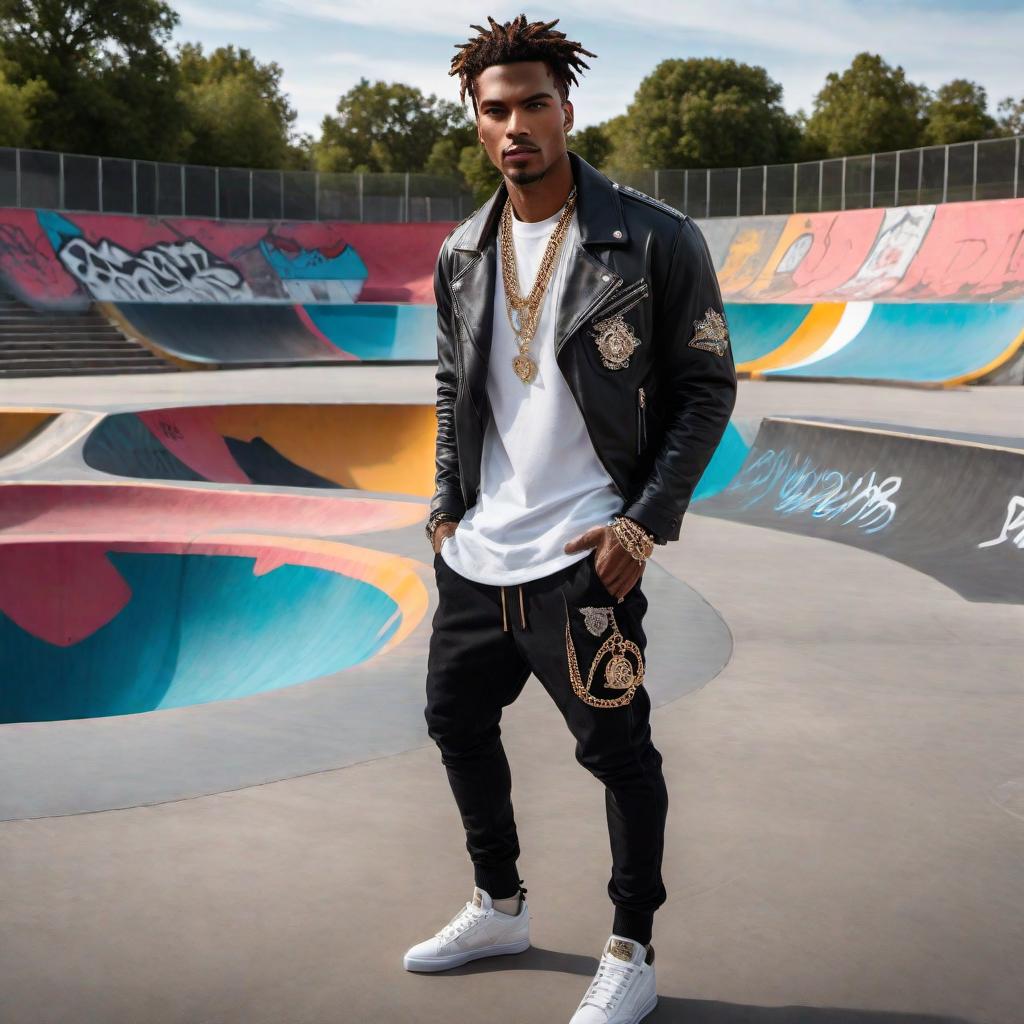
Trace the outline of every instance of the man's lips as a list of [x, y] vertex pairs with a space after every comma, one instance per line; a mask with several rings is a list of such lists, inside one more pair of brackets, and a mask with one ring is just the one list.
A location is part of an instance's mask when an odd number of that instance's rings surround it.
[[516, 148], [505, 153], [506, 158], [524, 157], [537, 152], [537, 150], [528, 148]]

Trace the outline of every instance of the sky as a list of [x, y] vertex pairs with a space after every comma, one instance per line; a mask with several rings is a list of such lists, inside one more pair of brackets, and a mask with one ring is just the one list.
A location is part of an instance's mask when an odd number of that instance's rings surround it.
[[298, 113], [297, 130], [319, 135], [320, 120], [361, 77], [403, 82], [457, 103], [458, 81], [447, 73], [457, 44], [477, 34], [470, 24], [487, 24], [487, 14], [503, 23], [524, 12], [530, 21], [560, 19], [555, 28], [596, 54], [571, 93], [577, 130], [624, 112], [641, 80], [664, 59], [711, 56], [760, 65], [784, 88], [784, 106], [791, 112], [809, 108], [829, 71], [846, 69], [855, 54], [866, 49], [903, 68], [910, 80], [935, 88], [953, 78], [968, 78], [987, 88], [990, 113], [1004, 96], [1024, 96], [1021, 48], [1024, 38], [1024, 0], [858, 0], [819, 0], [815, 2], [738, 0], [655, 0], [565, 0], [559, 4], [483, 3], [475, 0], [250, 0], [168, 0], [181, 16], [174, 40], [200, 42], [208, 49], [231, 43], [251, 49], [260, 61], [275, 61], [284, 69], [283, 85]]

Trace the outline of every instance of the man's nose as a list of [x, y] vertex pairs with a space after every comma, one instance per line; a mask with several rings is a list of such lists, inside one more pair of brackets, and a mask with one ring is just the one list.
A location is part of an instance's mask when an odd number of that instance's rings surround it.
[[529, 134], [520, 127], [521, 121], [520, 116], [513, 113], [510, 118], [507, 130], [507, 136], [510, 144], [530, 144]]

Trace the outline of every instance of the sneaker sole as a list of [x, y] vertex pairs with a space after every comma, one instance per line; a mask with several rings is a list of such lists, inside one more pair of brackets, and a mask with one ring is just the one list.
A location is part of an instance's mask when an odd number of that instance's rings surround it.
[[450, 955], [446, 957], [426, 958], [413, 958], [406, 956], [403, 961], [404, 968], [408, 971], [421, 972], [438, 972], [450, 969], [478, 959], [493, 956], [514, 954], [522, 952], [530, 947], [530, 942], [528, 938], [515, 943], [497, 945]]

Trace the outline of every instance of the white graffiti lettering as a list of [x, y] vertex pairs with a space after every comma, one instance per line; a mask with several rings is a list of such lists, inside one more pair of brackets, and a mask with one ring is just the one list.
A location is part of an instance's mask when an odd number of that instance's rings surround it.
[[890, 476], [880, 480], [874, 469], [867, 475], [842, 472], [835, 468], [818, 469], [810, 458], [781, 449], [765, 451], [752, 460], [728, 487], [726, 491], [746, 495], [742, 508], [752, 508], [770, 495], [775, 495], [774, 510], [786, 516], [809, 512], [814, 519], [838, 520], [841, 525], [854, 525], [869, 534], [885, 529], [895, 516], [898, 507], [892, 499], [902, 485], [902, 477]]
[[194, 241], [163, 243], [133, 253], [107, 240], [100, 240], [96, 245], [80, 237], [71, 239], [59, 250], [59, 258], [68, 271], [85, 286], [94, 298], [101, 301], [156, 302], [163, 301], [192, 302], [253, 301], [252, 292], [240, 273]]
[[[1009, 500], [1005, 521], [999, 536], [991, 540], [977, 544], [977, 548], [985, 548], [1000, 545], [1007, 542], [1020, 549], [1024, 550], [1024, 496], [1014, 496]], [[1012, 531], [1018, 531], [1015, 536], [1011, 536]]]

